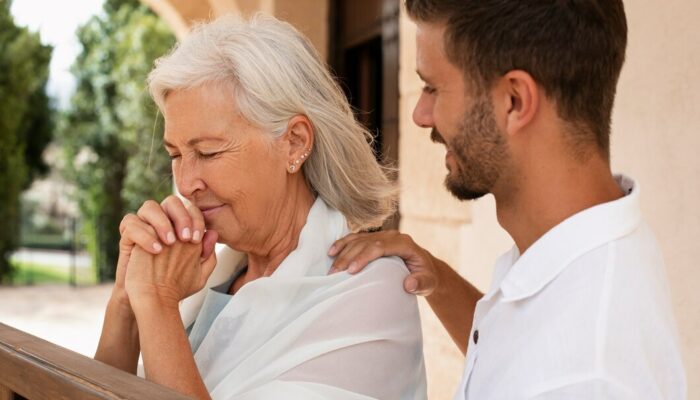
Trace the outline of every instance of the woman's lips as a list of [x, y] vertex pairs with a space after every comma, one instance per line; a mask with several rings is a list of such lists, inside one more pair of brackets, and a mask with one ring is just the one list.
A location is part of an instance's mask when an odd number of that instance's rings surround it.
[[223, 208], [223, 204], [218, 206], [204, 207], [199, 207], [202, 214], [205, 218], [208, 218], [212, 216], [221, 209]]

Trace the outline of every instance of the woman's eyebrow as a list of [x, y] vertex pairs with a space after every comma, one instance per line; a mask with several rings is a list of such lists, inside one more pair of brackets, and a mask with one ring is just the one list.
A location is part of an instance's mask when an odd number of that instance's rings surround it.
[[[189, 146], [193, 146], [201, 142], [206, 141], [216, 141], [220, 142], [225, 141], [225, 139], [220, 137], [200, 137], [191, 139], [187, 142], [188, 147]], [[176, 148], [176, 146], [165, 139], [163, 141], [164, 146], [167, 147], [172, 148]]]
[[197, 137], [199, 138], [194, 138], [188, 141], [187, 143], [189, 146], [193, 146], [201, 142], [206, 141], [215, 141], [220, 142], [225, 141], [225, 139], [220, 137]]

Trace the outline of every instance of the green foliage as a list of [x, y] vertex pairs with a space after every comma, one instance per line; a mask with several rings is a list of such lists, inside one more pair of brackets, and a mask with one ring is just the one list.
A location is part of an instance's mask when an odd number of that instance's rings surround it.
[[39, 35], [16, 25], [9, 11], [11, 2], [0, 2], [0, 283], [5, 280], [12, 274], [12, 267], [9, 261], [9, 255], [17, 246], [19, 239], [20, 215], [20, 195], [23, 189], [27, 188], [36, 176], [46, 172], [47, 168], [41, 156], [52, 135], [52, 109], [45, 91], [52, 48], [42, 44]]
[[68, 111], [63, 116], [59, 129], [65, 158], [64, 175], [77, 186], [77, 199], [82, 216], [87, 245], [98, 270], [100, 281], [113, 278], [118, 254], [119, 224], [125, 212], [133, 212], [147, 199], [161, 199], [171, 192], [170, 173], [170, 161], [161, 148], [162, 124], [156, 124], [156, 109], [147, 93], [146, 78], [156, 58], [166, 53], [176, 41], [165, 24], [146, 7], [135, 0], [109, 0], [105, 3], [103, 15], [94, 17], [78, 30], [78, 37], [83, 49], [72, 69], [77, 81], [77, 88]]
[[[12, 285], [30, 285], [53, 284], [64, 284], [69, 283], [71, 279], [70, 275], [70, 271], [68, 267], [59, 267], [51, 265], [45, 265], [33, 263], [17, 262], [13, 263], [16, 272], [12, 278]], [[95, 284], [95, 276], [89, 272], [86, 268], [76, 268], [76, 280], [75, 284], [80, 285], [88, 285]]]

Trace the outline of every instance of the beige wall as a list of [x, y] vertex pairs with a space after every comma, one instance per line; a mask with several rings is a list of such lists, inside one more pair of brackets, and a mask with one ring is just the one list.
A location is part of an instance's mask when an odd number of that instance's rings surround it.
[[636, 179], [641, 186], [643, 215], [654, 231], [664, 251], [689, 385], [688, 399], [700, 399], [700, 269], [697, 264], [700, 257], [700, 210], [697, 205], [700, 197], [700, 84], [697, 75], [700, 70], [700, 31], [697, 26], [700, 15], [700, 2], [693, 0], [668, 0], [662, 3], [643, 1], [626, 1], [630, 33], [627, 61], [622, 74], [613, 122], [612, 153], [613, 170], [628, 174]]
[[[614, 117], [612, 145], [613, 169], [631, 175], [641, 184], [643, 214], [654, 230], [664, 251], [689, 385], [689, 399], [700, 398], [700, 268], [696, 265], [700, 255], [700, 210], [698, 206], [700, 195], [700, 83], [696, 76], [700, 69], [700, 30], [696, 27], [700, 16], [700, 2], [693, 0], [670, 0], [663, 3], [644, 1], [626, 1], [630, 38], [627, 62], [622, 74]], [[445, 172], [442, 146], [430, 144], [427, 131], [414, 127], [411, 121], [411, 111], [419, 93], [420, 83], [415, 76], [414, 26], [402, 14], [401, 29], [401, 128], [400, 151], [402, 194], [402, 229], [438, 256], [448, 261], [479, 288], [486, 289], [490, 281], [491, 267], [496, 258], [513, 243], [497, 223], [493, 198], [489, 197], [467, 205], [458, 203], [447, 195], [441, 185]], [[424, 313], [424, 331], [435, 336], [425, 338], [431, 398], [446, 398], [455, 387], [462, 361], [451, 347], [450, 339], [440, 331], [439, 324], [429, 312]]]
[[247, 16], [256, 12], [261, 12], [275, 16], [292, 24], [309, 38], [324, 59], [328, 52], [328, 26], [329, 0], [182, 0], [142, 0], [169, 25], [177, 37], [181, 38], [189, 32], [189, 28], [194, 22], [212, 19], [222, 15], [231, 13]]

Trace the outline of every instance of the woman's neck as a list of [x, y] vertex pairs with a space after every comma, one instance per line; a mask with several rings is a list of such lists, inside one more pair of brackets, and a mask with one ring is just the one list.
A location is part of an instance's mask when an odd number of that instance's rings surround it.
[[292, 193], [282, 204], [279, 211], [270, 219], [275, 227], [269, 236], [259, 248], [247, 252], [248, 260], [248, 268], [242, 279], [241, 285], [261, 277], [271, 276], [286, 257], [297, 248], [301, 231], [306, 223], [308, 215], [315, 199], [313, 194], [305, 182], [301, 182]]

